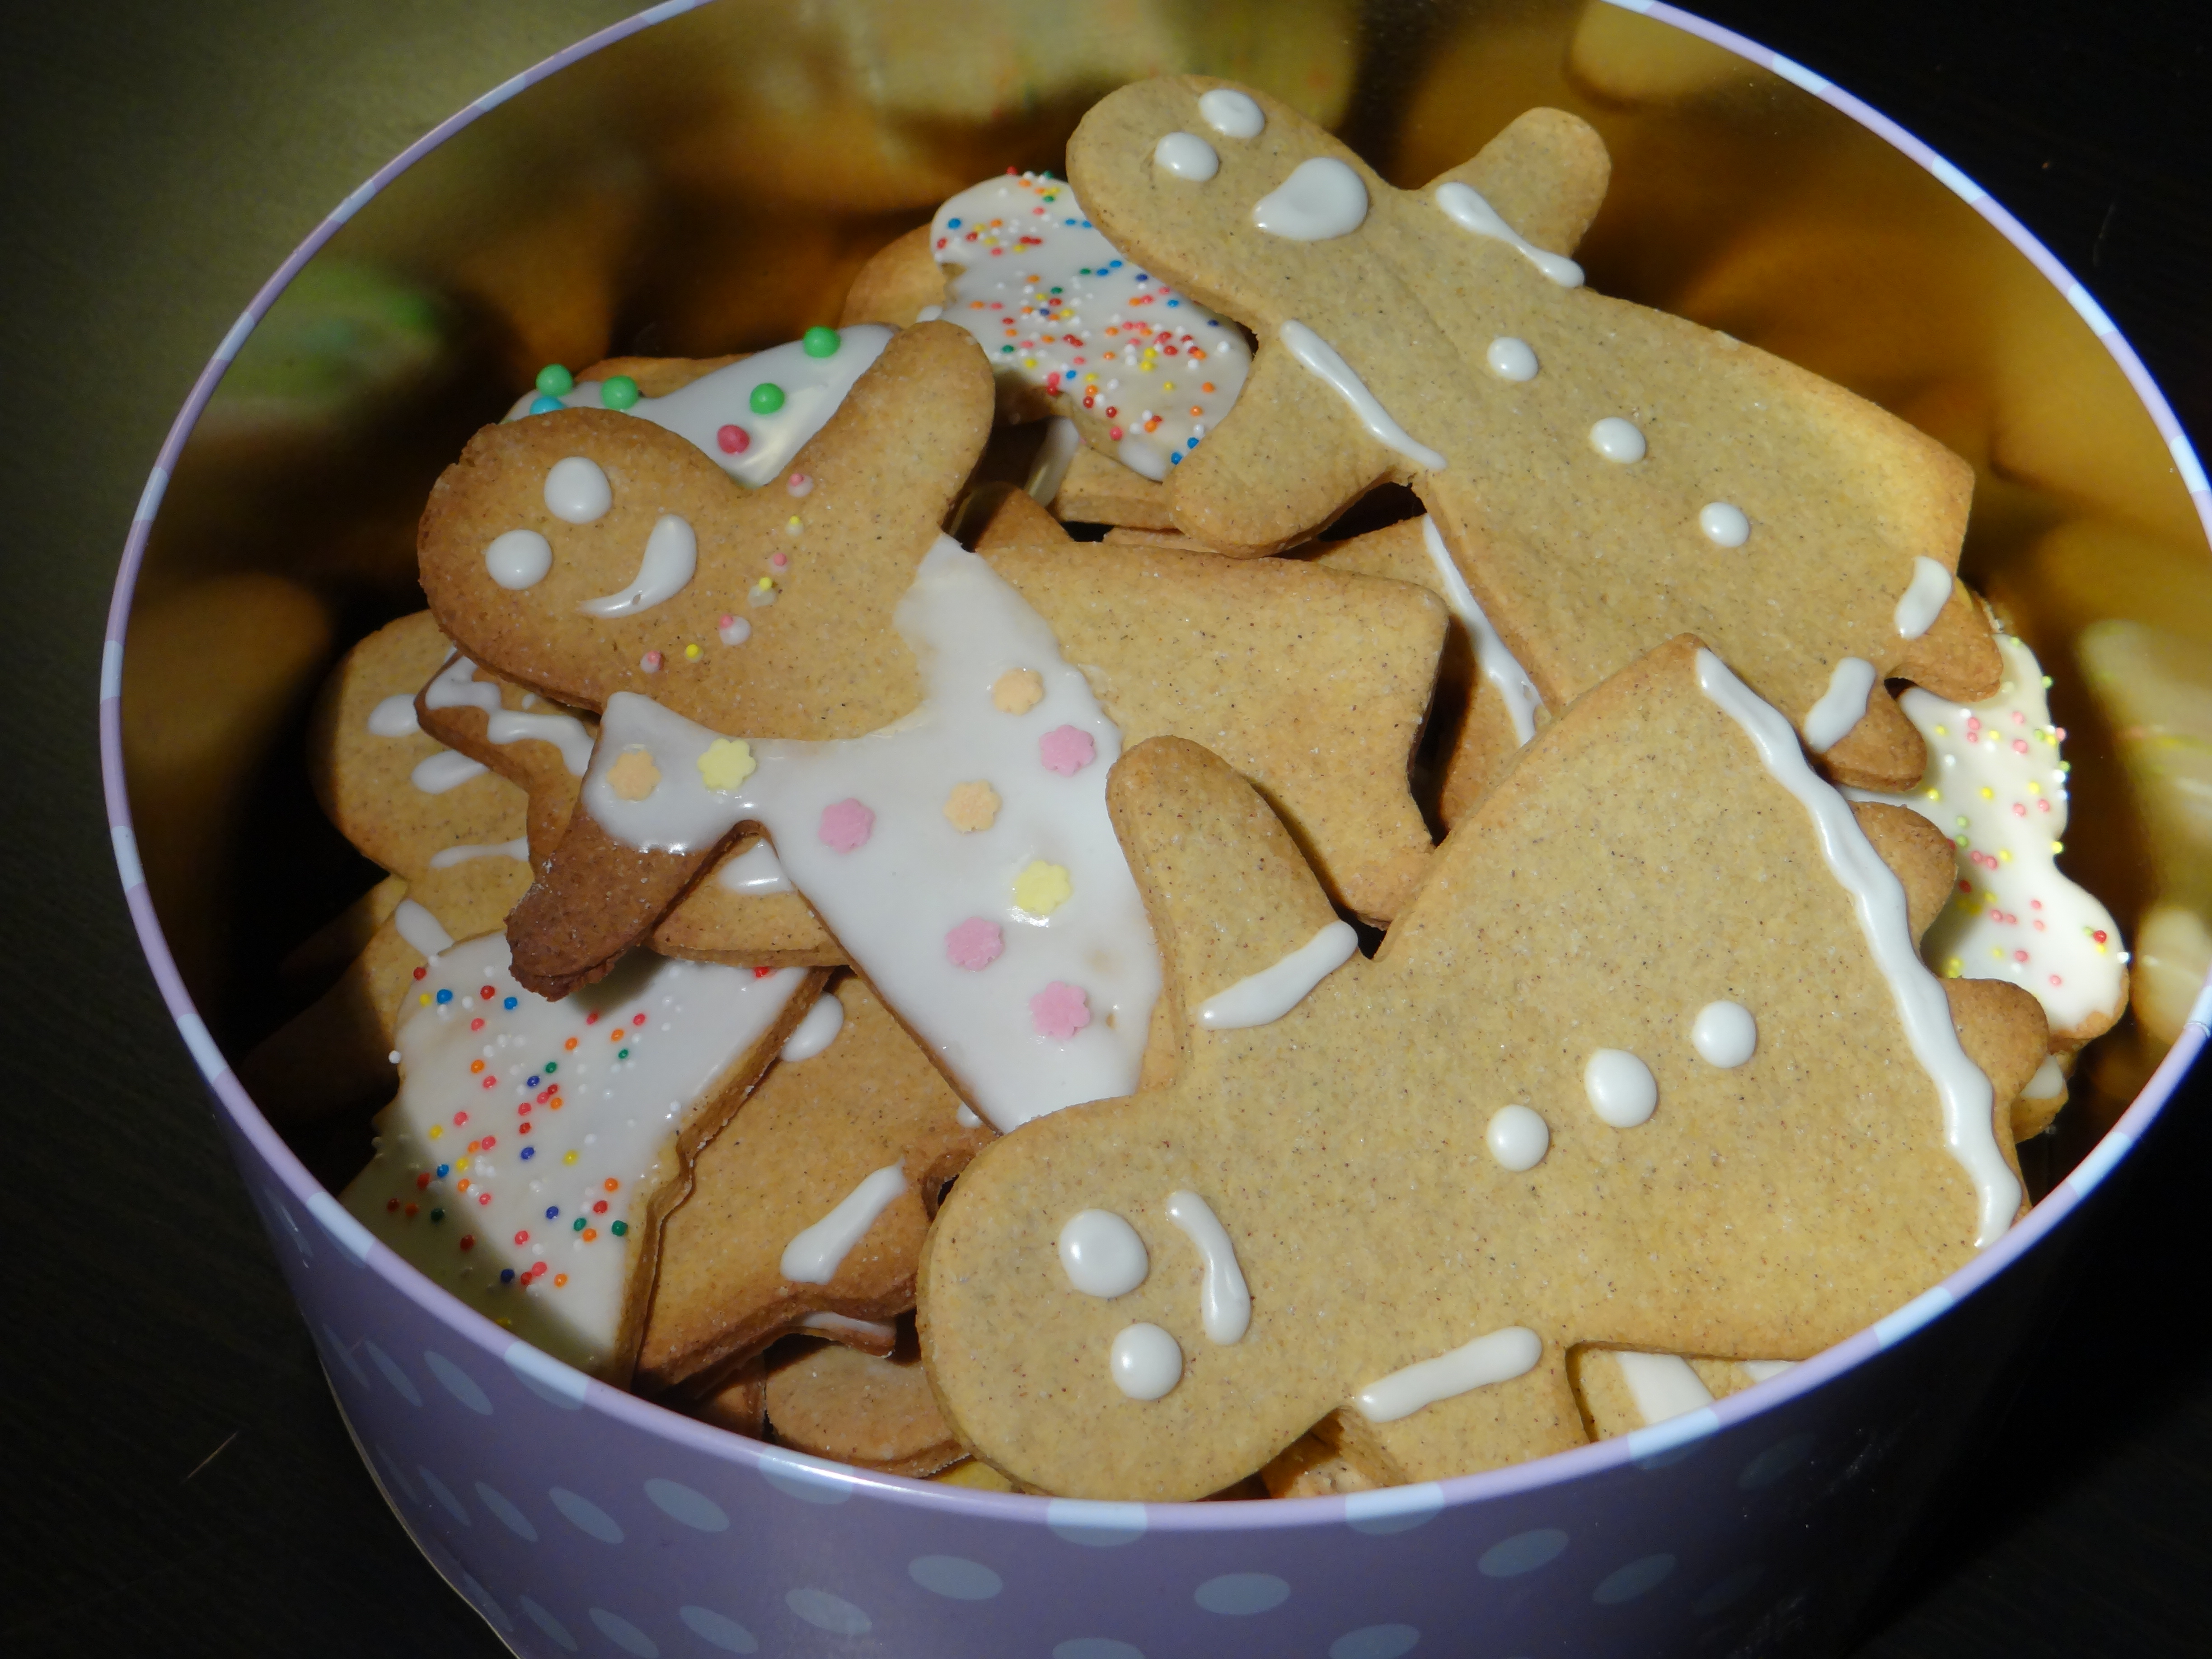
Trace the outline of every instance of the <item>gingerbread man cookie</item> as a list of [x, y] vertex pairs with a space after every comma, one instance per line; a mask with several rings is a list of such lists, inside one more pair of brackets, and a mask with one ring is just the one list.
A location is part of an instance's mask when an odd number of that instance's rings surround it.
[[1113, 809], [1160, 939], [1186, 1053], [1167, 1087], [1039, 1121], [982, 1151], [939, 1212], [921, 1262], [919, 1328], [939, 1400], [965, 1443], [1019, 1480], [1070, 1495], [1152, 1499], [1198, 1497], [1250, 1473], [1339, 1407], [1355, 1462], [1394, 1480], [1436, 1479], [1534, 1456], [1584, 1438], [1564, 1359], [1580, 1341], [1761, 1358], [1809, 1354], [1899, 1306], [2005, 1231], [2022, 1206], [2003, 1110], [2041, 1059], [2046, 1029], [2034, 1000], [2006, 984], [1934, 979], [1913, 948], [1950, 886], [1948, 849], [1909, 813], [1848, 804], [1810, 770], [1786, 721], [1692, 638], [1670, 642], [1560, 713], [1443, 847], [1427, 882], [1371, 963], [1361, 959], [1273, 812], [1224, 765], [1194, 744], [1158, 740], [1130, 753], [1111, 781]]
[[1268, 96], [1192, 76], [1122, 88], [1090, 111], [1069, 146], [1071, 176], [1092, 216], [1116, 245], [1191, 295], [1250, 326], [1261, 342], [1247, 393], [1169, 481], [1178, 524], [1213, 547], [1265, 554], [1301, 540], [1381, 478], [1413, 484], [1482, 609], [1548, 703], [1560, 707], [1675, 633], [1694, 629], [1789, 717], [1836, 779], [1874, 787], [1907, 787], [1923, 765], [1920, 738], [1881, 687], [1894, 676], [1962, 700], [1987, 694], [1999, 677], [1987, 635], [1954, 578], [1972, 476], [1966, 463], [1894, 417], [1814, 375], [1696, 325], [1591, 292], [1566, 255], [1602, 198], [1609, 164], [1593, 130], [1555, 110], [1526, 113], [1475, 157], [1418, 191], [1397, 191], [1330, 136]]

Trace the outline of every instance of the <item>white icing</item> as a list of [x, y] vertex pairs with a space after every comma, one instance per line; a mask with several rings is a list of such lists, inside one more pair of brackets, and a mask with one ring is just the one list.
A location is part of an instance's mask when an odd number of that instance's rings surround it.
[[1922, 954], [1942, 975], [2008, 979], [2037, 996], [2054, 1031], [2075, 1030], [2117, 1009], [2125, 994], [2127, 956], [2116, 922], [2103, 903], [2059, 871], [2055, 860], [2069, 818], [2068, 774], [2058, 750], [2063, 732], [2051, 722], [2044, 675], [2032, 651], [2018, 638], [1997, 634], [2004, 675], [1999, 691], [1984, 702], [1962, 707], [1917, 687], [1903, 691], [1899, 704], [1928, 744], [1929, 766], [1917, 790], [1902, 796], [1848, 789], [1850, 798], [1908, 806], [1942, 830], [1954, 843], [1960, 886], [1923, 939]]
[[498, 708], [490, 713], [486, 731], [489, 741], [502, 746], [520, 740], [533, 739], [550, 744], [559, 750], [566, 770], [580, 778], [587, 770], [596, 739], [594, 734], [577, 718], [571, 714]]
[[1347, 402], [1369, 433], [1380, 442], [1431, 472], [1445, 469], [1445, 457], [1412, 437], [1389, 413], [1333, 346], [1305, 325], [1291, 319], [1283, 324], [1279, 334], [1283, 343], [1303, 366], [1334, 388]]
[[1548, 1127], [1540, 1114], [1524, 1104], [1515, 1103], [1505, 1106], [1492, 1115], [1486, 1131], [1486, 1144], [1493, 1158], [1504, 1168], [1517, 1173], [1534, 1168], [1547, 1154], [1549, 1141]]
[[723, 645], [733, 647], [743, 644], [750, 635], [751, 625], [747, 618], [737, 616], [726, 616], [718, 623], [717, 635]]
[[825, 1285], [832, 1280], [847, 1255], [863, 1238], [889, 1206], [908, 1189], [902, 1165], [894, 1163], [870, 1173], [826, 1215], [791, 1239], [779, 1261], [781, 1277], [792, 1282]]
[[612, 505], [612, 488], [604, 471], [588, 457], [571, 456], [556, 462], [548, 471], [543, 492], [546, 508], [562, 521], [580, 525], [592, 523], [604, 516]]
[[854, 1335], [888, 1346], [896, 1343], [898, 1329], [894, 1322], [862, 1319], [828, 1311], [817, 1311], [805, 1316], [799, 1322], [799, 1329]]
[[1595, 423], [1588, 434], [1592, 446], [1607, 459], [1621, 464], [1631, 464], [1642, 460], [1647, 453], [1646, 441], [1641, 430], [1631, 422], [1620, 416], [1607, 416]]
[[1954, 592], [1952, 572], [1938, 562], [1923, 555], [1915, 558], [1913, 575], [1905, 592], [1899, 599], [1893, 615], [1898, 633], [1908, 641], [1922, 637], [1934, 623]]
[[1088, 1208], [1074, 1215], [1063, 1225], [1058, 1238], [1058, 1254], [1066, 1277], [1076, 1291], [1108, 1300], [1130, 1292], [1143, 1283], [1149, 1272], [1149, 1257], [1140, 1237], [1125, 1218], [1112, 1212]]
[[[810, 356], [800, 341], [781, 344], [712, 372], [661, 398], [641, 397], [625, 412], [659, 426], [691, 443], [741, 483], [757, 488], [772, 482], [836, 411], [857, 380], [872, 365], [896, 331], [872, 323], [837, 330], [840, 349], [826, 357]], [[601, 383], [586, 380], [559, 400], [569, 407], [601, 408]], [[750, 402], [756, 387], [773, 384], [785, 393], [781, 407], [769, 414], [754, 413]], [[720, 434], [732, 425], [745, 434], [745, 447], [735, 452], [723, 448]], [[536, 392], [520, 398], [507, 418], [526, 416]]]
[[1334, 239], [1355, 230], [1366, 217], [1369, 204], [1363, 181], [1352, 167], [1339, 159], [1324, 156], [1303, 161], [1284, 183], [1254, 205], [1252, 222], [1262, 231], [1290, 240], [1310, 242]]
[[1198, 105], [1200, 116], [1212, 129], [1226, 137], [1248, 140], [1259, 135], [1265, 128], [1265, 115], [1257, 104], [1249, 94], [1231, 88], [1215, 88], [1200, 95]]
[[1064, 416], [1056, 416], [1048, 423], [1046, 432], [1025, 486], [1025, 492], [1041, 505], [1048, 506], [1060, 491], [1074, 454], [1081, 444], [1081, 434], [1073, 421]]
[[484, 773], [489, 769], [467, 756], [442, 748], [437, 753], [425, 758], [412, 769], [410, 779], [415, 787], [426, 794], [440, 795]]
[[1705, 1005], [1696, 1016], [1692, 1030], [1692, 1044], [1701, 1057], [1716, 1066], [1731, 1070], [1747, 1062], [1756, 1050], [1757, 1023], [1749, 1011], [1735, 1001], [1717, 1000]]
[[1263, 969], [1238, 981], [1208, 1000], [1199, 1011], [1199, 1024], [1213, 1030], [1237, 1030], [1270, 1024], [1289, 1012], [1322, 981], [1358, 951], [1358, 935], [1351, 925], [1340, 920], [1326, 925], [1305, 944]]
[[[939, 1057], [966, 1097], [1002, 1131], [1062, 1106], [1133, 1092], [1161, 979], [1151, 929], [1104, 805], [1105, 779], [1121, 744], [1080, 670], [1063, 661], [1048, 625], [983, 561], [940, 536], [893, 618], [916, 655], [926, 696], [915, 713], [876, 733], [837, 742], [754, 741], [755, 771], [732, 792], [709, 791], [696, 764], [719, 735], [630, 692], [610, 698], [582, 805], [612, 837], [633, 848], [679, 851], [711, 847], [741, 821], [759, 822], [773, 841], [778, 861], [889, 1006]], [[944, 817], [945, 791], [959, 779], [988, 779], [1002, 799], [991, 830], [965, 836]], [[1091, 1023], [1065, 1040], [1041, 1036], [1030, 1000], [1055, 982], [1085, 993]], [[1003, 930], [1004, 955], [978, 972], [947, 971], [946, 934], [972, 919]], [[1066, 869], [1073, 894], [1048, 915], [1031, 915], [1012, 902], [1014, 878], [1036, 861]], [[876, 816], [866, 844], [841, 853], [821, 839], [824, 808], [856, 799]], [[1067, 777], [1042, 765], [1039, 738], [1066, 725], [1091, 738], [1096, 758]], [[630, 749], [651, 752], [660, 780], [645, 800], [623, 801], [608, 784], [607, 771]], [[991, 685], [1015, 666], [1036, 670], [1046, 687], [1043, 700], [1019, 717], [999, 711]]]
[[1625, 1351], [1613, 1352], [1623, 1381], [1645, 1426], [1652, 1425], [1712, 1404], [1714, 1397], [1687, 1360], [1677, 1355]]
[[1855, 657], [1844, 657], [1832, 668], [1829, 687], [1804, 716], [1802, 728], [1806, 744], [1816, 753], [1824, 753], [1842, 739], [1863, 716], [1878, 676], [1871, 662]]
[[1475, 234], [1503, 241], [1522, 253], [1551, 281], [1565, 289], [1581, 286], [1584, 273], [1574, 260], [1536, 247], [1506, 222], [1476, 190], [1455, 180], [1438, 186], [1435, 198], [1439, 207], [1457, 223]]
[[1200, 137], [1182, 131], [1165, 134], [1155, 146], [1154, 159], [1159, 167], [1176, 177], [1194, 182], [1204, 182], [1212, 179], [1218, 172], [1220, 159], [1212, 145]]
[[1182, 1355], [1172, 1334], [1155, 1324], [1136, 1323], [1124, 1328], [1114, 1340], [1109, 1354], [1109, 1372], [1115, 1384], [1127, 1397], [1146, 1401], [1158, 1400], [1172, 1390], [1182, 1375]]
[[1106, 423], [1109, 453], [1144, 477], [1158, 480], [1227, 413], [1249, 373], [1250, 349], [1240, 329], [1176, 291], [1144, 267], [1127, 261], [1088, 220], [1068, 185], [1062, 180], [1024, 174], [999, 176], [962, 192], [940, 206], [932, 227], [932, 249], [940, 264], [963, 268], [949, 276], [945, 317], [975, 335], [1003, 383], [1066, 398]]
[[348, 1210], [434, 1281], [563, 1362], [605, 1370], [639, 1279], [635, 1246], [654, 1198], [684, 1172], [677, 1138], [699, 1109], [720, 1092], [805, 977], [793, 969], [757, 979], [751, 969], [632, 954], [605, 979], [553, 1003], [532, 994], [511, 977], [506, 939], [496, 933], [448, 949], [416, 982], [398, 1039], [403, 1079], [398, 1098], [377, 1117], [377, 1156], [343, 1195]]
[[480, 858], [502, 856], [527, 863], [529, 856], [527, 837], [522, 836], [498, 844], [462, 844], [447, 848], [433, 855], [428, 866], [435, 870], [447, 868]]
[[1464, 580], [1430, 515], [1422, 520], [1424, 542], [1440, 580], [1448, 607], [1469, 633], [1480, 671], [1504, 702], [1518, 744], [1527, 744], [1535, 734], [1535, 715], [1543, 702], [1528, 677], [1486, 617]]
[[1513, 382], [1525, 382], [1533, 379], [1539, 372], [1540, 365], [1534, 352], [1526, 341], [1514, 337], [1502, 336], [1492, 339], [1486, 350], [1486, 362], [1491, 372], [1504, 380]]
[[457, 652], [450, 654], [422, 693], [423, 706], [433, 712], [455, 707], [474, 707], [489, 714], [501, 708], [501, 695], [497, 684], [475, 680], [476, 664]]
[[965, 1127], [980, 1127], [983, 1126], [983, 1119], [963, 1102], [960, 1102], [956, 1108], [956, 1121]]
[[1796, 1362], [1784, 1360], [1746, 1360], [1736, 1362], [1739, 1368], [1753, 1383], [1764, 1382], [1781, 1375], [1792, 1368]]
[[1750, 530], [1749, 520], [1740, 507], [1726, 501], [1714, 501], [1703, 506], [1698, 515], [1698, 526], [1703, 534], [1716, 545], [1729, 548], [1741, 547], [1747, 539]]
[[824, 991], [787, 1038], [778, 1057], [786, 1063], [799, 1063], [817, 1056], [830, 1047], [844, 1027], [846, 1012], [841, 1000], [833, 994]]
[[1583, 1074], [1586, 1095], [1599, 1118], [1614, 1128], [1633, 1128], [1648, 1121], [1656, 1107], [1658, 1089], [1648, 1066], [1636, 1054], [1621, 1049], [1601, 1048], [1594, 1052]]
[[393, 927], [403, 940], [418, 953], [433, 959], [452, 946], [454, 941], [438, 919], [424, 906], [411, 898], [402, 898], [392, 915]]
[[723, 860], [714, 877], [720, 886], [734, 892], [754, 895], [790, 892], [795, 890], [776, 858], [772, 846], [763, 838], [738, 855]]
[[398, 693], [383, 698], [372, 708], [366, 723], [370, 734], [383, 738], [395, 738], [416, 733], [420, 729], [413, 696], [404, 693]]
[[1169, 1218], [1188, 1237], [1200, 1253], [1203, 1271], [1200, 1296], [1202, 1327], [1210, 1340], [1220, 1346], [1238, 1342], [1249, 1328], [1251, 1298], [1228, 1233], [1204, 1199], [1194, 1192], [1179, 1190], [1171, 1194], [1166, 1207]]
[[2030, 1101], [2043, 1102], [2057, 1098], [2068, 1092], [2068, 1079], [2055, 1057], [2046, 1055], [2036, 1072], [2021, 1091], [2022, 1097]]
[[1862, 832], [1842, 795], [1812, 773], [1785, 720], [1753, 692], [1710, 650], [1700, 649], [1696, 659], [1700, 690], [1746, 731], [1769, 772], [1808, 810], [1831, 872], [1849, 893], [1875, 964], [1888, 983], [1911, 1051], [1936, 1085], [1941, 1102], [1944, 1145], [1969, 1176], [1978, 1196], [1977, 1244], [1986, 1248], [2008, 1228], [2020, 1203], [2021, 1188], [1996, 1143], [1993, 1087], [1960, 1047], [1942, 986], [1922, 965], [1915, 951], [1903, 888]]
[[636, 576], [629, 586], [613, 594], [586, 601], [578, 607], [583, 613], [599, 617], [621, 617], [636, 615], [672, 598], [688, 585], [696, 573], [697, 559], [696, 537], [688, 521], [677, 514], [662, 514], [649, 534]]
[[519, 528], [503, 532], [486, 545], [484, 558], [487, 571], [497, 585], [507, 589], [519, 591], [535, 586], [550, 572], [553, 557], [550, 544], [544, 535], [534, 530]]
[[1352, 1403], [1369, 1421], [1383, 1423], [1399, 1420], [1441, 1401], [1522, 1376], [1534, 1368], [1542, 1357], [1542, 1342], [1534, 1332], [1517, 1325], [1487, 1334], [1441, 1356], [1410, 1365], [1365, 1387]]

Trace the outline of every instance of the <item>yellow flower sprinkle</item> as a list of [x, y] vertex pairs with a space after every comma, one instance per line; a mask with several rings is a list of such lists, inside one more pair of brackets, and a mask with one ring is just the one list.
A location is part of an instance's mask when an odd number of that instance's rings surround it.
[[1072, 895], [1072, 881], [1066, 867], [1041, 860], [1034, 860], [1019, 873], [1013, 884], [1013, 899], [1018, 907], [1027, 915], [1041, 917], [1049, 915]]
[[726, 793], [736, 790], [757, 769], [757, 763], [747, 741], [741, 739], [716, 738], [698, 758], [696, 764], [704, 786], [711, 791]]

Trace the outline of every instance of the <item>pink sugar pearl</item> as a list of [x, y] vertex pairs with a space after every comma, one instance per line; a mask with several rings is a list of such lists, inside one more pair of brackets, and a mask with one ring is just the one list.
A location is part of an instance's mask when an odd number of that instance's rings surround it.
[[1091, 1013], [1088, 1007], [1086, 994], [1079, 988], [1060, 981], [1052, 981], [1029, 1000], [1033, 1025], [1038, 1035], [1056, 1041], [1066, 1041], [1091, 1022]]
[[1004, 951], [1004, 938], [1000, 926], [984, 918], [972, 917], [954, 927], [945, 936], [945, 957], [953, 965], [971, 971], [980, 971], [993, 963]]
[[1096, 759], [1096, 744], [1091, 733], [1073, 726], [1066, 724], [1045, 733], [1038, 741], [1041, 763], [1049, 770], [1063, 776], [1070, 776]]
[[875, 819], [872, 811], [856, 799], [848, 799], [824, 807], [819, 824], [818, 837], [826, 846], [842, 854], [850, 854], [866, 843], [871, 837]]

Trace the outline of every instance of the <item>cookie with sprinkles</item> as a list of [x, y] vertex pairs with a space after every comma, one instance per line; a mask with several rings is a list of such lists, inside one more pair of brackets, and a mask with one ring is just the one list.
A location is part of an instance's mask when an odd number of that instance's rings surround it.
[[687, 1190], [691, 1158], [736, 1109], [811, 1005], [820, 970], [738, 969], [634, 954], [613, 975], [557, 1005], [531, 994], [511, 975], [505, 939], [495, 933], [441, 950], [416, 988], [397, 1041], [402, 1080], [397, 1097], [375, 1119], [376, 1155], [341, 1194], [346, 1207], [395, 1251], [466, 1304], [569, 1364], [617, 1385], [628, 1384], [644, 1327], [663, 1218]]
[[941, 1405], [966, 1443], [1017, 1480], [1072, 1496], [1145, 1500], [1200, 1497], [1257, 1469], [1333, 1411], [1358, 1465], [1392, 1481], [1435, 1480], [1529, 1458], [1585, 1439], [1564, 1358], [1577, 1342], [1765, 1358], [1807, 1356], [1899, 1307], [2004, 1233], [2023, 1206], [2003, 1111], [2045, 1054], [2041, 1009], [2015, 986], [1932, 976], [1914, 947], [1949, 890], [1951, 860], [1941, 836], [1899, 808], [1850, 805], [1810, 769], [1787, 722], [1692, 638], [1669, 643], [1559, 713], [1446, 841], [1419, 896], [1365, 961], [1267, 805], [1212, 755], [1171, 739], [1133, 749], [1111, 780], [1111, 806], [1161, 941], [1185, 1048], [1173, 1082], [1144, 1094], [1046, 1118], [983, 1149], [945, 1200], [922, 1256], [918, 1327]]
[[1091, 218], [1131, 259], [1252, 330], [1261, 342], [1246, 393], [1169, 481], [1178, 525], [1212, 546], [1266, 553], [1302, 541], [1380, 479], [1413, 486], [1480, 608], [1547, 703], [1560, 707], [1677, 633], [1694, 630], [1795, 725], [1831, 777], [1870, 787], [1907, 788], [1923, 769], [1924, 746], [1882, 684], [1903, 677], [1958, 701], [1987, 695], [1997, 679], [1986, 629], [1954, 579], [1972, 477], [1966, 463], [1893, 416], [1792, 365], [1694, 324], [1592, 292], [1568, 254], [1602, 198], [1610, 164], [1594, 130], [1556, 110], [1525, 113], [1474, 157], [1413, 191], [1396, 190], [1328, 133], [1267, 94], [1188, 76], [1121, 88], [1089, 112], [1069, 145], [1070, 173]]

